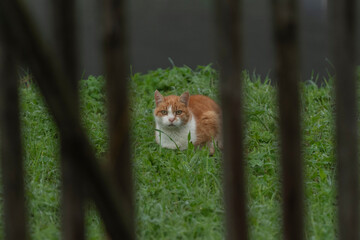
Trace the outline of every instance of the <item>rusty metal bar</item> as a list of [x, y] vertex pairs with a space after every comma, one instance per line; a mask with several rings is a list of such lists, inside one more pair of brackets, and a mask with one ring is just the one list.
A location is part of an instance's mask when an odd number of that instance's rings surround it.
[[338, 168], [338, 211], [339, 239], [345, 240], [359, 239], [359, 207], [358, 146], [358, 126], [356, 86], [355, 67], [355, 37], [356, 31], [355, 17], [356, 5], [354, 0], [334, 0], [330, 6], [332, 7], [331, 20], [333, 45], [334, 61], [336, 76], [335, 84], [336, 88], [336, 153]]
[[[74, 168], [72, 163], [76, 149], [74, 149], [71, 141], [60, 132], [61, 136], [61, 158], [62, 180], [62, 238], [68, 240], [80, 240], [85, 238], [84, 233], [84, 210], [83, 204], [84, 200], [83, 185], [83, 170]], [[73, 104], [74, 112], [76, 112], [77, 121], [79, 121], [79, 107], [78, 84], [80, 77], [78, 73], [77, 41], [75, 11], [75, 1], [71, 0], [57, 0], [53, 2], [53, 8], [55, 20], [55, 34], [56, 36], [55, 51], [59, 58], [62, 69], [65, 74], [64, 80], [67, 81], [70, 88], [67, 96]]]
[[[11, 51], [0, 40], [0, 140], [1, 166], [3, 189], [4, 211], [4, 238], [10, 240], [17, 240], [28, 239], [25, 200], [24, 194], [23, 159], [20, 129], [18, 85], [18, 80], [16, 76], [16, 63]], [[13, 44], [8, 42], [6, 45]]]
[[241, 13], [242, 1], [236, 0], [217, 0], [215, 5], [217, 18], [217, 38], [220, 70], [220, 81], [221, 103], [223, 114], [223, 130], [224, 152], [224, 184], [227, 238], [236, 240], [249, 238], [248, 237], [246, 206], [246, 198], [244, 170], [243, 120], [242, 93], [242, 57], [243, 53], [242, 48], [242, 24]]
[[30, 68], [34, 76], [54, 118], [64, 139], [69, 141], [74, 150], [74, 157], [72, 162], [74, 169], [82, 169], [84, 174], [85, 192], [95, 203], [104, 222], [105, 227], [108, 232], [111, 239], [127, 239], [131, 238], [127, 220], [124, 216], [125, 211], [119, 203], [119, 199], [108, 183], [98, 164], [92, 149], [81, 125], [77, 118], [76, 110], [72, 105], [71, 99], [66, 95], [71, 94], [71, 88], [68, 81], [64, 80], [66, 74], [54, 63], [56, 62], [45, 49], [44, 45], [36, 30], [33, 26], [32, 21], [20, 0], [4, 0], [0, 2], [0, 29], [3, 37], [9, 41], [16, 44], [16, 46], [6, 45], [12, 53], [19, 59], [23, 60]]
[[301, 149], [300, 106], [300, 100], [298, 83], [300, 79], [299, 62], [299, 45], [298, 34], [299, 30], [298, 11], [297, 0], [273, 0], [272, 5], [276, 54], [276, 70], [278, 85], [278, 94], [280, 121], [280, 131], [282, 179], [283, 231], [284, 239], [295, 240], [304, 239], [303, 179]]
[[134, 205], [132, 175], [132, 166], [130, 154], [129, 123], [128, 79], [129, 75], [128, 46], [128, 37], [126, 21], [126, 10], [125, 5], [126, 1], [122, 0], [104, 0], [104, 7], [105, 28], [104, 35], [104, 53], [106, 77], [106, 86], [108, 101], [109, 141], [109, 172], [119, 196], [123, 196], [123, 201], [119, 203], [127, 210], [124, 214], [127, 221], [132, 240], [135, 238], [134, 223]]

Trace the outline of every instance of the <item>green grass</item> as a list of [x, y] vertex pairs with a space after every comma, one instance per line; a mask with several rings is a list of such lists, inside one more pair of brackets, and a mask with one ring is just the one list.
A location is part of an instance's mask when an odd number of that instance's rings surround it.
[[[195, 94], [204, 94], [218, 100], [218, 75], [209, 65], [193, 70], [187, 67], [155, 70], [146, 74], [134, 74], [130, 80], [132, 149], [133, 153], [136, 200], [136, 209], [137, 235], [139, 239], [224, 239], [224, 214], [222, 182], [222, 154], [218, 150], [213, 157], [208, 156], [208, 149], [195, 150], [191, 148], [184, 151], [162, 149], [155, 143], [153, 113], [154, 104], [153, 95], [156, 88], [164, 94], [180, 94], [185, 91]], [[257, 75], [246, 74], [244, 92], [246, 128], [246, 149], [248, 210], [251, 239], [279, 239], [281, 235], [281, 202], [277, 115], [276, 90], [267, 79], [261, 79]], [[309, 81], [301, 84], [303, 131], [303, 148], [306, 203], [306, 239], [334, 239], [336, 235], [336, 197], [334, 174], [335, 170], [333, 142], [334, 131], [332, 86], [331, 82], [320, 87]], [[30, 88], [20, 88], [26, 176], [26, 188], [30, 234], [33, 239], [60, 239], [60, 201], [59, 138], [57, 130], [36, 88], [33, 84]], [[99, 158], [106, 155], [107, 143], [105, 97], [103, 77], [91, 77], [81, 81], [81, 108], [83, 123]], [[101, 239], [105, 236], [100, 218], [92, 205], [88, 203], [86, 216], [87, 236], [91, 239]], [[4, 227], [0, 223], [0, 231]]]

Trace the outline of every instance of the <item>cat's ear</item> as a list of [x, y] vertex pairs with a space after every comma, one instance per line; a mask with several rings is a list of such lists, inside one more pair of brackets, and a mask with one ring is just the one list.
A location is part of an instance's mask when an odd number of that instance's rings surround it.
[[162, 101], [163, 103], [164, 98], [158, 90], [156, 90], [154, 95], [156, 106], [158, 106]]
[[190, 97], [189, 92], [184, 92], [180, 97], [180, 102], [184, 103], [187, 107], [188, 106], [189, 100]]

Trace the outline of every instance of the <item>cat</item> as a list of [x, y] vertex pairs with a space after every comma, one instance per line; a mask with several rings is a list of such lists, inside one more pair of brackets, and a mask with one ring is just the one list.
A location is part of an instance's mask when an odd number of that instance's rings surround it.
[[187, 149], [188, 145], [188, 137], [190, 133], [190, 142], [197, 147], [208, 146], [209, 148], [210, 155], [214, 155], [215, 149], [214, 143], [220, 148], [222, 148], [221, 125], [221, 109], [211, 98], [201, 95], [194, 95], [190, 96], [189, 92], [185, 92], [180, 96], [171, 95], [169, 96], [162, 96], [160, 92], [156, 89], [155, 94], [155, 104], [154, 115], [156, 126], [155, 137], [156, 141], [162, 148], [175, 149], [179, 148], [181, 150]]

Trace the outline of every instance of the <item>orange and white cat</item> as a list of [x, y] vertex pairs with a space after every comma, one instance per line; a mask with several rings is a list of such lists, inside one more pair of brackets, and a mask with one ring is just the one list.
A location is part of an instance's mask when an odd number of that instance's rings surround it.
[[156, 90], [155, 93], [155, 100], [156, 106], [154, 112], [155, 121], [157, 131], [155, 133], [156, 142], [165, 148], [174, 149], [178, 148], [182, 150], [188, 148], [188, 137], [190, 132], [190, 141], [196, 146], [203, 146], [207, 145], [209, 147], [210, 155], [214, 154], [215, 149], [213, 143], [217, 144], [222, 149], [221, 124], [221, 111], [218, 105], [213, 100], [206, 96], [200, 95], [192, 95], [191, 97], [187, 91], [180, 96], [171, 95], [169, 96], [162, 96], [160, 92]]

